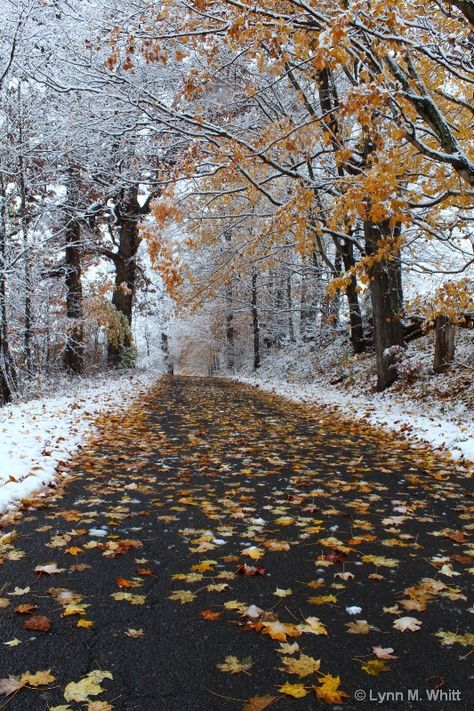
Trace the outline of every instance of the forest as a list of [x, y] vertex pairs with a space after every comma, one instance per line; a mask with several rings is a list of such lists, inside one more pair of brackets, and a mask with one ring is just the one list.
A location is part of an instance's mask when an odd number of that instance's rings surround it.
[[456, 332], [473, 326], [474, 196], [474, 3], [470, 0], [323, 0], [317, 3], [295, 0], [255, 2], [223, 1], [4, 0], [0, 13], [0, 398], [3, 404], [34, 391], [38, 383], [61, 372], [73, 375], [134, 366], [141, 353], [161, 352], [169, 369], [236, 372], [249, 363], [255, 370], [273, 353], [310, 343], [313, 355], [343, 333], [354, 354], [373, 353], [378, 391], [388, 388], [401, 373], [406, 343], [434, 330], [433, 368], [440, 373], [454, 360]]

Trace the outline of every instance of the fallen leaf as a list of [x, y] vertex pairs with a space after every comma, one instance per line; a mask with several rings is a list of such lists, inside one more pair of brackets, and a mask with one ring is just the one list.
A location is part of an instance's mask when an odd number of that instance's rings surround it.
[[39, 671], [33, 674], [29, 672], [26, 672], [21, 675], [20, 679], [22, 683], [30, 686], [35, 687], [47, 685], [55, 681], [56, 679], [51, 673], [51, 669], [43, 671]]
[[92, 620], [83, 619], [79, 619], [77, 622], [76, 627], [89, 629], [89, 628], [93, 627], [94, 623]]
[[282, 657], [282, 663], [287, 667], [278, 669], [286, 673], [295, 674], [301, 677], [308, 676], [319, 670], [320, 666], [320, 660], [317, 660], [310, 656], [300, 654], [299, 658], [293, 657]]
[[266, 574], [266, 569], [262, 566], [250, 566], [245, 563], [237, 567], [237, 573], [241, 574], [245, 576], [264, 575]]
[[283, 694], [291, 696], [295, 698], [302, 698], [306, 696], [309, 692], [304, 686], [303, 684], [292, 684], [288, 682], [277, 688]]
[[129, 637], [134, 639], [144, 637], [144, 633], [143, 629], [137, 629], [129, 628], [125, 631], [125, 635]]
[[78, 682], [71, 682], [66, 685], [64, 692], [64, 698], [68, 701], [75, 701], [80, 702], [89, 700], [89, 696], [93, 696], [98, 695], [104, 691], [104, 689], [100, 684], [105, 679], [113, 679], [113, 675], [109, 671], [93, 670]]
[[470, 633], [460, 634], [452, 632], [439, 631], [434, 635], [440, 638], [443, 645], [448, 645], [458, 644], [464, 646], [474, 646], [474, 633]]
[[344, 701], [344, 699], [348, 697], [347, 693], [339, 689], [340, 683], [340, 676], [333, 677], [331, 674], [323, 674], [320, 680], [321, 684], [318, 686], [313, 687], [317, 698], [330, 704], [338, 704]]
[[265, 623], [263, 630], [263, 634], [269, 635], [272, 639], [281, 641], [286, 642], [287, 636], [294, 637], [300, 636], [301, 632], [295, 625], [288, 623], [282, 623], [278, 621], [274, 621], [276, 622]]
[[34, 568], [34, 572], [38, 574], [46, 574], [50, 575], [53, 574], [57, 574], [65, 572], [65, 569], [61, 568], [58, 568], [57, 563], [49, 563], [51, 564], [38, 565]]
[[273, 594], [275, 596], [282, 598], [289, 596], [293, 594], [291, 589], [282, 589], [277, 587]]
[[216, 620], [220, 618], [221, 617], [221, 613], [216, 611], [208, 610], [202, 610], [200, 614], [204, 619], [209, 620]]
[[16, 586], [13, 592], [9, 592], [8, 595], [13, 596], [20, 596], [26, 594], [31, 591], [29, 586], [26, 586], [28, 587], [22, 589]]
[[242, 711], [263, 711], [270, 705], [280, 697], [274, 696], [266, 695], [268, 696], [255, 696], [251, 697], [247, 703], [243, 707]]
[[14, 647], [15, 647], [22, 643], [21, 642], [19, 639], [15, 638], [9, 641], [2, 643], [7, 646]]
[[241, 551], [243, 556], [244, 555], [248, 556], [254, 560], [257, 560], [264, 556], [265, 551], [255, 546], [251, 546]]
[[371, 563], [377, 566], [392, 568], [399, 566], [399, 561], [396, 559], [392, 559], [381, 556], [371, 555], [364, 555], [361, 560], [365, 563]]
[[118, 587], [125, 588], [136, 588], [142, 586], [142, 581], [130, 580], [121, 577], [117, 577], [119, 578], [116, 578], [115, 582]]
[[246, 672], [253, 666], [253, 662], [251, 657], [247, 657], [241, 660], [234, 656], [227, 656], [224, 663], [216, 664], [217, 668], [224, 672], [227, 672], [233, 674], [244, 672]]
[[28, 614], [34, 610], [39, 608], [37, 607], [39, 606], [32, 604], [28, 603], [25, 603], [18, 606], [13, 611], [19, 614]]
[[52, 622], [48, 617], [41, 615], [34, 615], [25, 621], [22, 628], [32, 631], [37, 631], [46, 632], [50, 630]]
[[189, 603], [193, 601], [196, 596], [192, 591], [184, 590], [178, 590], [172, 592], [168, 597], [168, 599], [181, 602], [181, 604]]
[[402, 617], [393, 622], [393, 627], [398, 630], [402, 632], [406, 631], [410, 631], [414, 632], [419, 630], [423, 622], [416, 618], [410, 617]]
[[319, 618], [315, 617], [307, 617], [304, 623], [297, 625], [297, 629], [302, 633], [311, 633], [317, 635], [329, 635], [324, 625], [320, 622]]
[[394, 649], [390, 647], [386, 648], [380, 647], [381, 646], [372, 647], [373, 653], [380, 659], [397, 659], [398, 657], [393, 655]]
[[294, 642], [295, 643], [281, 643], [279, 648], [277, 650], [278, 653], [283, 654], [293, 654], [299, 651], [300, 648], [298, 643]]
[[348, 633], [355, 634], [368, 634], [373, 627], [365, 620], [356, 620], [345, 625], [348, 629]]
[[377, 676], [383, 672], [387, 672], [390, 671], [390, 667], [383, 661], [379, 659], [371, 660], [362, 665], [360, 668], [368, 674], [373, 676]]
[[145, 595], [139, 595], [130, 593], [122, 592], [111, 593], [111, 597], [118, 601], [126, 601], [133, 605], [142, 605], [145, 603], [146, 597]]

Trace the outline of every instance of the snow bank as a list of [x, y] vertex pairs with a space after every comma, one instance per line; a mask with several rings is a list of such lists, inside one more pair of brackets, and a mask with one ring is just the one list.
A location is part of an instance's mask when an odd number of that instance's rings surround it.
[[64, 380], [61, 389], [63, 394], [10, 405], [0, 408], [0, 514], [12, 510], [21, 499], [26, 498], [55, 479], [58, 463], [67, 459], [79, 446], [93, 429], [96, 418], [101, 414], [120, 411], [127, 408], [158, 379], [160, 371], [129, 371], [125, 374], [108, 373], [95, 378]]
[[336, 407], [345, 415], [362, 419], [371, 424], [393, 431], [399, 436], [404, 436], [414, 440], [430, 443], [435, 447], [450, 453], [453, 457], [474, 462], [474, 421], [459, 421], [427, 410], [428, 405], [414, 400], [410, 402], [405, 397], [402, 402], [397, 402], [397, 396], [387, 391], [383, 393], [372, 393], [370, 397], [359, 394], [353, 395], [323, 381], [311, 383], [290, 383], [263, 373], [260, 377], [237, 376], [232, 378], [298, 402], [327, 405]]

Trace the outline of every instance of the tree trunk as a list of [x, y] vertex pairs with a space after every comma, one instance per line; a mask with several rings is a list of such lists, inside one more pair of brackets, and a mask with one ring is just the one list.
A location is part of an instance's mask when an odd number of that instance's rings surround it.
[[255, 371], [260, 367], [261, 358], [260, 360], [260, 331], [257, 298], [257, 274], [255, 270], [252, 275], [251, 299], [252, 311], [252, 319], [253, 341], [253, 365]]
[[446, 315], [441, 315], [436, 318], [435, 327], [435, 353], [433, 367], [435, 373], [442, 373], [449, 369], [450, 365], [454, 361], [455, 343], [455, 327]]
[[67, 370], [75, 374], [82, 374], [84, 370], [84, 341], [82, 295], [80, 243], [80, 226], [76, 218], [72, 217], [66, 229], [66, 257], [65, 276], [67, 317], [69, 321], [66, 344], [64, 355], [64, 364]]
[[[382, 259], [375, 262], [369, 271], [370, 281], [370, 292], [372, 305], [377, 375], [377, 390], [382, 391], [391, 385], [397, 378], [395, 363], [398, 353], [396, 348], [403, 345], [403, 334], [400, 316], [403, 308], [402, 296], [400, 286], [401, 282], [399, 272], [401, 268], [399, 259], [388, 260]], [[382, 242], [390, 236], [392, 232], [388, 222], [377, 224], [367, 220], [364, 225], [366, 251], [368, 256], [375, 254]]]
[[133, 342], [131, 329], [133, 305], [136, 286], [137, 270], [136, 259], [141, 240], [139, 232], [139, 222], [143, 212], [138, 201], [138, 186], [133, 186], [123, 191], [116, 210], [116, 227], [118, 239], [118, 250], [115, 255], [114, 261], [115, 267], [115, 287], [112, 302], [118, 312], [125, 317], [128, 327], [122, 334], [121, 343], [108, 343], [108, 361], [111, 366], [119, 366], [121, 349], [131, 347]]
[[161, 336], [161, 346], [167, 371], [168, 374], [173, 375], [174, 373], [174, 368], [171, 362], [169, 352], [169, 344], [168, 335], [162, 331]]
[[[349, 307], [350, 329], [350, 338], [354, 354], [364, 353], [366, 346], [364, 335], [363, 324], [357, 289], [357, 280], [355, 275], [353, 275], [347, 287], [345, 292]], [[345, 272], [347, 272], [355, 266], [355, 261], [352, 242], [347, 241], [343, 241], [341, 249]]]
[[13, 390], [16, 383], [16, 375], [8, 344], [7, 309], [6, 278], [6, 208], [4, 184], [2, 175], [0, 175], [0, 404], [4, 404], [12, 401]]
[[24, 285], [25, 290], [24, 311], [24, 322], [23, 343], [27, 378], [33, 378], [34, 368], [32, 346], [32, 284], [31, 261], [29, 248], [27, 206], [27, 200], [25, 178], [25, 168], [22, 154], [21, 154], [23, 139], [22, 125], [20, 120], [19, 139], [20, 151], [18, 159], [18, 175], [20, 204], [19, 209], [23, 251]]
[[293, 308], [292, 281], [292, 274], [289, 269], [286, 279], [286, 293], [288, 313], [288, 333], [290, 342], [293, 343], [296, 341], [294, 327], [292, 310]]
[[65, 230], [66, 247], [65, 252], [65, 275], [66, 297], [66, 310], [68, 322], [66, 337], [66, 344], [63, 359], [66, 370], [75, 374], [82, 374], [84, 370], [84, 339], [82, 291], [81, 250], [80, 246], [81, 232], [81, 227], [76, 215], [78, 198], [73, 169], [69, 168], [68, 175], [67, 224]]

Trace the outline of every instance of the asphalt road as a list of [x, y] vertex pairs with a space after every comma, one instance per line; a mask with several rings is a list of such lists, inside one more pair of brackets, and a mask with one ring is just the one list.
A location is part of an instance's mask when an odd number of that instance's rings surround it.
[[[436, 459], [427, 448], [416, 449], [359, 423], [341, 420], [334, 411], [293, 405], [250, 388], [218, 379], [168, 377], [128, 413], [102, 421], [98, 434], [67, 467], [66, 485], [24, 505], [20, 519], [0, 532], [0, 678], [19, 678], [27, 672], [49, 671], [54, 680], [37, 686], [29, 682], [0, 697], [0, 709], [42, 711], [49, 708], [136, 711], [234, 711], [270, 708], [280, 711], [326, 708], [455, 711], [474, 709], [472, 638], [467, 637], [473, 617], [472, 480], [459, 465]], [[302, 676], [290, 672], [291, 662], [302, 654], [319, 661], [319, 669]], [[348, 695], [330, 706], [324, 698], [332, 677], [341, 677], [332, 686]], [[233, 673], [217, 668], [233, 655], [246, 669]], [[299, 699], [278, 691], [285, 683], [302, 685]], [[393, 659], [378, 659], [372, 648], [392, 649]], [[41, 615], [48, 631], [24, 628]], [[88, 676], [94, 670], [102, 671], [101, 692]], [[393, 624], [407, 617], [416, 621], [402, 622], [416, 631], [395, 629]]]

